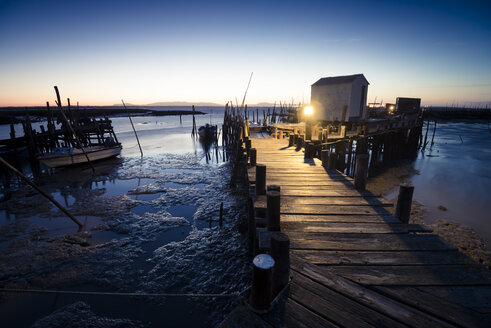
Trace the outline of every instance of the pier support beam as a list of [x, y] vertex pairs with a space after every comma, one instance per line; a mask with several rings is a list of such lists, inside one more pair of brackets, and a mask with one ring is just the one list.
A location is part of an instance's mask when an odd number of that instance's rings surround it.
[[269, 231], [280, 231], [280, 191], [267, 191], [267, 208], [266, 212], [267, 220], [267, 226]]
[[305, 140], [304, 158], [305, 159], [311, 159], [312, 157], [312, 153], [313, 143], [309, 140]]
[[336, 152], [331, 151], [329, 154], [328, 164], [327, 168], [330, 170], [332, 170], [336, 169], [337, 161], [337, 156]]
[[400, 221], [404, 223], [408, 223], [409, 221], [411, 209], [413, 192], [414, 192], [414, 186], [408, 184], [400, 185], [399, 193], [397, 202], [395, 215]]
[[247, 137], [245, 137], [244, 140], [246, 149], [247, 157], [251, 156], [250, 155], [251, 145], [251, 140]]
[[249, 302], [252, 307], [257, 310], [269, 310], [272, 298], [272, 270], [275, 264], [274, 259], [270, 255], [266, 254], [259, 254], [254, 258], [253, 263], [253, 274], [251, 292]]
[[368, 167], [368, 161], [369, 157], [368, 154], [360, 154], [356, 156], [355, 170], [354, 181], [354, 185], [357, 190], [365, 190], [367, 177]]
[[325, 150], [321, 150], [321, 154], [322, 166], [326, 168], [328, 168], [329, 155], [329, 151], [327, 149]]
[[271, 244], [270, 253], [273, 258], [275, 262], [275, 266], [273, 268], [273, 297], [275, 297], [289, 281], [290, 269], [290, 256], [289, 258], [290, 242], [289, 237], [285, 233], [277, 232], [273, 232], [271, 235]]
[[312, 123], [308, 121], [305, 124], [305, 140], [312, 140]]
[[266, 166], [262, 164], [256, 164], [256, 195], [264, 195], [266, 192], [265, 187], [266, 189]]
[[257, 152], [255, 148], [251, 148], [250, 151], [250, 162], [251, 166], [256, 166], [257, 160]]

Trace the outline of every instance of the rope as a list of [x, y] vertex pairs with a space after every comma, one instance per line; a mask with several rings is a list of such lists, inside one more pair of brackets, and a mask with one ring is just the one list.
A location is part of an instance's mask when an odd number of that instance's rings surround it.
[[191, 297], [195, 298], [220, 297], [241, 297], [239, 292], [229, 294], [215, 294], [211, 293], [205, 294], [196, 294], [162, 293], [136, 293], [114, 292], [104, 292], [82, 291], [53, 290], [26, 289], [1, 288], [0, 292], [17, 293], [34, 293], [57, 294], [84, 295], [109, 296], [125, 296], [148, 297]]

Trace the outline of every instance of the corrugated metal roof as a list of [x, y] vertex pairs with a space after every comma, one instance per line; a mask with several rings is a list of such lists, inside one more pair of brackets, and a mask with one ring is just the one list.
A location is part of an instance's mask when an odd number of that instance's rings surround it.
[[354, 74], [356, 75], [341, 76], [329, 77], [321, 78], [311, 86], [318, 85], [341, 84], [346, 83], [351, 83], [360, 77], [365, 80], [368, 85], [369, 83], [366, 79], [363, 74]]

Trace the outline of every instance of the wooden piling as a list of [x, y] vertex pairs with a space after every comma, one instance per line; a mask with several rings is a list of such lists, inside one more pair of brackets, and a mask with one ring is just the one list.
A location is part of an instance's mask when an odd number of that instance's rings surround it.
[[322, 150], [321, 149], [321, 154], [322, 166], [326, 168], [328, 167], [329, 155], [329, 151], [326, 149]]
[[356, 189], [361, 191], [365, 190], [368, 170], [368, 161], [369, 157], [368, 154], [359, 154], [356, 158], [355, 170], [354, 185]]
[[272, 271], [276, 261], [268, 254], [258, 254], [253, 261], [253, 273], [251, 290], [249, 302], [252, 307], [257, 310], [269, 310], [272, 298]]
[[250, 165], [252, 166], [256, 166], [257, 158], [257, 150], [255, 148], [251, 148], [250, 151]]
[[395, 215], [401, 222], [405, 223], [409, 223], [413, 194], [414, 190], [414, 186], [407, 184], [400, 185], [397, 203], [396, 208]]
[[294, 144], [295, 138], [294, 134], [291, 134], [290, 132], [289, 139], [289, 147], [293, 146]]
[[280, 191], [267, 191], [266, 196], [267, 194], [267, 210], [266, 208], [267, 225], [268, 231], [280, 231]]
[[305, 144], [304, 157], [306, 159], [310, 159], [312, 158], [312, 154], [313, 150], [312, 151], [313, 145], [313, 143], [309, 140], [305, 140]]
[[332, 151], [329, 154], [328, 164], [327, 168], [330, 170], [332, 170], [336, 169], [337, 160], [337, 156], [336, 152]]
[[312, 123], [307, 121], [305, 124], [305, 140], [312, 140]]
[[273, 258], [275, 262], [273, 269], [273, 286], [272, 295], [274, 299], [277, 295], [289, 281], [290, 271], [290, 242], [289, 238], [285, 233], [277, 232], [273, 232], [271, 235], [271, 240], [270, 253]]
[[256, 164], [256, 195], [264, 195], [266, 192], [266, 166], [262, 164]]

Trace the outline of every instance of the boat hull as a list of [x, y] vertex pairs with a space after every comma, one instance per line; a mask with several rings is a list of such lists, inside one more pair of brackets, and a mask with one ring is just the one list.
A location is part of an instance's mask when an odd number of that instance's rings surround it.
[[[85, 154], [81, 151], [74, 153], [62, 154], [58, 155], [54, 154], [38, 157], [38, 160], [42, 163], [52, 168], [74, 165], [78, 164], [87, 163], [87, 159]], [[85, 148], [85, 151], [90, 161], [96, 161], [113, 157], [120, 155], [121, 150], [121, 146], [115, 146], [113, 147], [101, 148], [95, 149]]]

